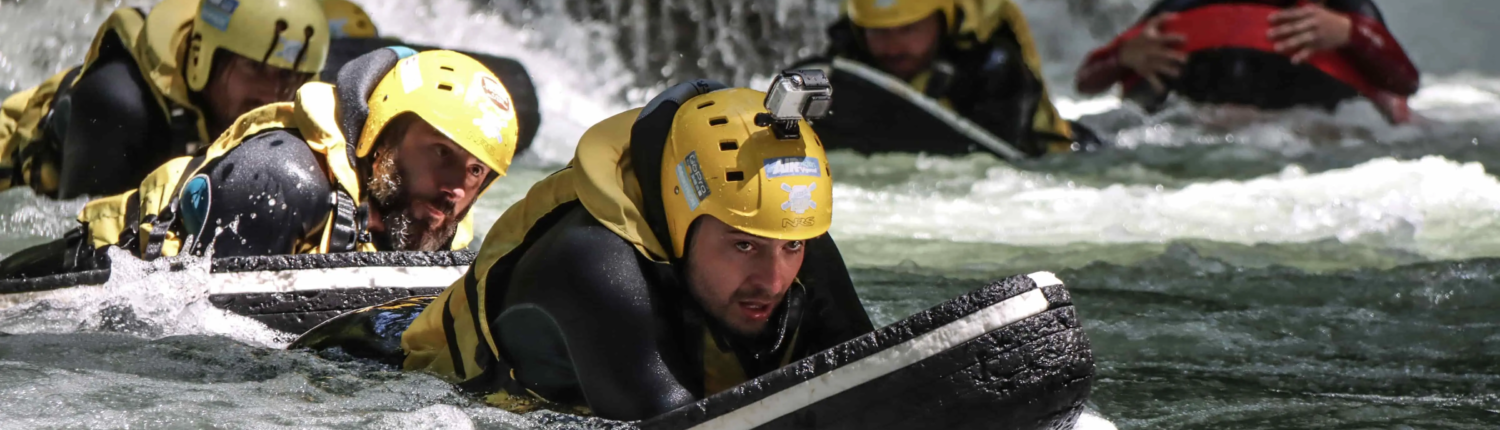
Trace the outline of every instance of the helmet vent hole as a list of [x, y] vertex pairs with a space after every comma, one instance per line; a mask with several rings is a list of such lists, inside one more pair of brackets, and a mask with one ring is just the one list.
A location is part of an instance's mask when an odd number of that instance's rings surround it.
[[445, 83], [439, 83], [437, 86], [438, 89], [444, 91], [449, 91], [451, 92], [453, 90], [453, 86], [449, 84]]
[[737, 141], [731, 140], [720, 141], [720, 147], [721, 151], [730, 151], [738, 149], [738, 145]]
[[716, 103], [713, 101], [708, 101], [697, 106], [697, 109], [703, 109], [710, 106], [714, 105]]
[[740, 171], [727, 171], [726, 174], [726, 181], [744, 181], [744, 173]]
[[727, 117], [717, 117], [709, 120], [709, 126], [717, 126], [727, 124]]
[[449, 66], [440, 66], [439, 68], [442, 70], [450, 72], [454, 72], [456, 70], [455, 69]]
[[262, 63], [268, 63], [278, 44], [277, 40], [283, 32], [287, 30], [289, 27], [288, 23], [283, 19], [276, 21], [275, 31], [270, 35], [271, 39], [263, 58], [259, 61]]

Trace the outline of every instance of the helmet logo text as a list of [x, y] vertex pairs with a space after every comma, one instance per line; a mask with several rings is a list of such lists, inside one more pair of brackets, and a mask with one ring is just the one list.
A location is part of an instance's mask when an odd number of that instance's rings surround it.
[[763, 164], [766, 178], [776, 178], [790, 176], [798, 176], [821, 177], [822, 173], [818, 158], [812, 157], [780, 157], [776, 158], [765, 159]]
[[785, 218], [781, 219], [781, 228], [810, 227], [814, 226], [815, 222], [815, 217], [805, 217], [803, 218]]
[[677, 178], [684, 197], [690, 209], [694, 211], [701, 205], [702, 200], [710, 195], [710, 191], [700, 166], [695, 150], [686, 156], [683, 161], [677, 164], [676, 169]]
[[233, 14], [238, 6], [239, 0], [204, 0], [201, 4], [200, 15], [204, 22], [220, 31], [227, 31]]

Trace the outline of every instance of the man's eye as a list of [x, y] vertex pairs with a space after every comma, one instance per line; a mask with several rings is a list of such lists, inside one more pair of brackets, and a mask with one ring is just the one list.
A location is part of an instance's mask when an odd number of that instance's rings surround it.
[[799, 251], [803, 249], [804, 245], [804, 241], [792, 241], [786, 244], [786, 249], [790, 251]]
[[483, 168], [476, 166], [470, 166], [469, 171], [469, 175], [476, 177], [482, 176], [484, 173]]
[[748, 252], [754, 249], [754, 247], [750, 242], [735, 242], [735, 246], [739, 251], [744, 252]]

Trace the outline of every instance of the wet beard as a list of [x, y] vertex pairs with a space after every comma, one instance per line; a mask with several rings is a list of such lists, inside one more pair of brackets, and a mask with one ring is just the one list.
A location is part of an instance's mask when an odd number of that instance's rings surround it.
[[391, 250], [406, 251], [445, 251], [455, 233], [462, 215], [455, 216], [453, 204], [442, 199], [425, 199], [424, 201], [442, 211], [445, 215], [442, 224], [434, 225], [417, 221], [410, 213], [413, 199], [408, 190], [403, 187], [405, 174], [395, 162], [396, 151], [384, 151], [376, 155], [372, 176], [367, 185], [373, 205], [380, 214], [385, 228], [384, 233], [375, 233], [376, 238], [384, 241]]

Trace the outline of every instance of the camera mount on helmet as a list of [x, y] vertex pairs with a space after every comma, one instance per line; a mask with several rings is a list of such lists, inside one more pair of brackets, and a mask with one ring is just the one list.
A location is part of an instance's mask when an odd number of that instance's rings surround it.
[[764, 105], [769, 112], [757, 114], [754, 119], [756, 125], [770, 128], [776, 137], [783, 140], [800, 138], [799, 119], [814, 120], [828, 116], [831, 105], [832, 88], [825, 74], [821, 70], [810, 69], [784, 71], [773, 80], [765, 98]]

